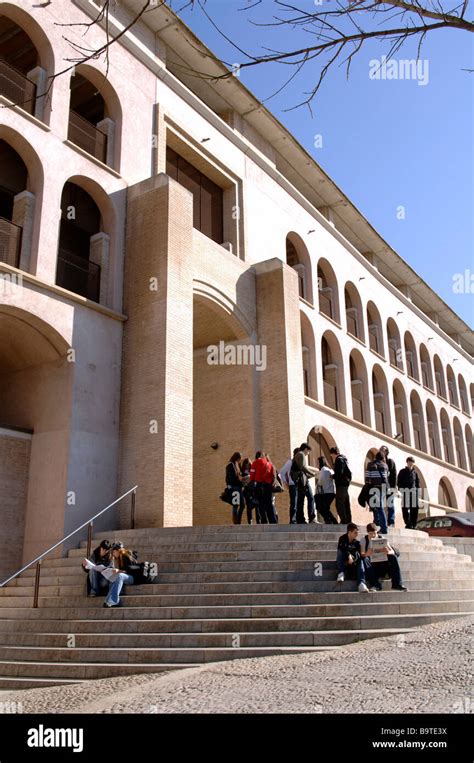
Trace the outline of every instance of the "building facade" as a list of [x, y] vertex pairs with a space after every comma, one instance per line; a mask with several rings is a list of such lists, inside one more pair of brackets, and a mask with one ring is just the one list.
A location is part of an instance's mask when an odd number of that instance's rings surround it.
[[[14, 571], [137, 483], [136, 525], [140, 527], [228, 523], [230, 510], [219, 501], [227, 458], [237, 449], [251, 456], [262, 447], [280, 467], [300, 441], [311, 439], [314, 457], [336, 444], [349, 459], [354, 478], [352, 496], [356, 520], [370, 516], [357, 505], [366, 459], [381, 443], [387, 444], [399, 468], [414, 454], [425, 491], [424, 511], [473, 510], [472, 468], [473, 344], [471, 331], [373, 229], [358, 210], [287, 131], [234, 76], [219, 79], [225, 69], [168, 7], [156, 6], [109, 48], [109, 64], [94, 57], [70, 70], [71, 42], [83, 46], [82, 26], [98, 16], [101, 7], [87, 0], [62, 0], [44, 7], [21, 0], [0, 4], [0, 394], [1, 574]], [[111, 10], [109, 31], [120, 33], [140, 9], [140, 0], [125, 0]], [[103, 519], [103, 527], [127, 527], [129, 507], [124, 503]], [[107, 38], [101, 17], [87, 33], [87, 46], [97, 51]], [[287, 495], [279, 498], [280, 521], [287, 521]]]

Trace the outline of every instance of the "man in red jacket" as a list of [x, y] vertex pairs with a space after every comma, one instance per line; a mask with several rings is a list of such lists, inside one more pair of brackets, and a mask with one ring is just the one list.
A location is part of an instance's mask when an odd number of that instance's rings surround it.
[[275, 470], [273, 464], [267, 459], [262, 451], [257, 451], [255, 458], [251, 466], [250, 473], [250, 481], [255, 483], [255, 495], [258, 501], [260, 518], [262, 524], [270, 523], [273, 524], [277, 522], [272, 499], [272, 487], [275, 477]]

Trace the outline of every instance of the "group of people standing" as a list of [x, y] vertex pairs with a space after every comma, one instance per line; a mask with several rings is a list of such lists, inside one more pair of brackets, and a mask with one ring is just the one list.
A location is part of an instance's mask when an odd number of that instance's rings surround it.
[[[325, 524], [338, 524], [338, 520], [331, 509], [334, 502], [337, 515], [341, 524], [349, 524], [352, 520], [349, 492], [352, 476], [347, 457], [336, 447], [329, 448], [333, 463], [331, 468], [323, 455], [318, 458], [318, 468], [309, 465], [308, 456], [312, 449], [308, 442], [303, 442], [278, 472], [269, 455], [258, 450], [253, 461], [236, 451], [231, 457], [226, 467], [226, 483], [232, 510], [233, 524], [240, 524], [245, 508], [248, 525], [252, 523], [254, 514], [256, 523], [278, 523], [278, 516], [275, 503], [275, 494], [283, 491], [283, 484], [287, 487], [289, 494], [289, 524], [315, 523], [318, 513]], [[359, 496], [359, 503], [373, 511], [374, 521], [385, 534], [388, 527], [395, 525], [395, 497], [398, 487], [402, 496], [402, 510], [406, 528], [415, 528], [418, 518], [420, 483], [413, 456], [407, 458], [405, 467], [398, 472], [386, 446], [381, 446], [374, 459], [368, 463], [365, 472], [365, 484]], [[310, 482], [313, 477], [316, 481], [314, 492]], [[305, 516], [306, 501], [307, 520]]]

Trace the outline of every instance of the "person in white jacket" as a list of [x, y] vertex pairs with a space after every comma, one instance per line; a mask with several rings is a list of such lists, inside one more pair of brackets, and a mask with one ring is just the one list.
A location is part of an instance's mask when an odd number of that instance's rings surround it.
[[328, 466], [325, 458], [321, 455], [318, 459], [319, 469], [319, 475], [316, 490], [316, 508], [322, 516], [325, 524], [336, 524], [338, 523], [334, 516], [330, 510], [331, 505], [335, 498], [336, 493], [334, 479], [334, 472]]

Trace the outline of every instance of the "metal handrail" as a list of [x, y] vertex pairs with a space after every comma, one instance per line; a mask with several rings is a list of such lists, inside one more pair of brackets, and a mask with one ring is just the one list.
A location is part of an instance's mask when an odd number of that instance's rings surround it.
[[33, 600], [33, 607], [37, 609], [41, 567], [41, 563], [44, 557], [45, 557], [86, 526], [88, 526], [88, 534], [86, 558], [90, 555], [92, 540], [92, 529], [94, 520], [96, 519], [129, 495], [132, 494], [131, 507], [131, 529], [134, 529], [135, 521], [135, 513], [136, 493], [138, 485], [133, 487], [106, 507], [85, 522], [33, 560], [5, 580], [0, 584], [0, 588], [4, 586], [33, 565], [36, 564], [35, 586]]

